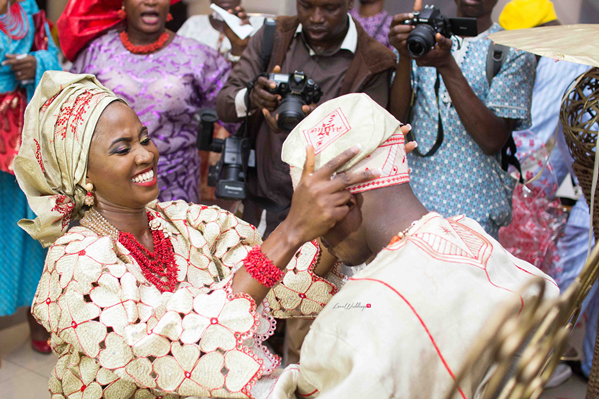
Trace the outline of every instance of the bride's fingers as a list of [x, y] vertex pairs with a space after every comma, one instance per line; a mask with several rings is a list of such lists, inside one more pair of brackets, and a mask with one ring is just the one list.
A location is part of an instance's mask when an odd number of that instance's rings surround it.
[[331, 181], [332, 185], [332, 189], [336, 191], [344, 190], [351, 186], [372, 180], [377, 178], [381, 176], [382, 170], [377, 168], [372, 170], [368, 169], [360, 172], [348, 173], [341, 173], [336, 175]]
[[409, 124], [405, 124], [400, 127], [400, 128], [405, 137], [412, 129], [411, 125]]
[[352, 195], [349, 191], [345, 190], [341, 191], [339, 191], [333, 194], [328, 197], [329, 202], [335, 206], [339, 206], [346, 205], [350, 200]]
[[406, 153], [407, 154], [411, 153], [414, 149], [418, 147], [418, 145], [416, 141], [413, 141], [406, 143], [404, 148]]
[[319, 178], [326, 179], [330, 179], [337, 170], [347, 163], [352, 159], [359, 153], [361, 147], [359, 144], [345, 151], [328, 162], [323, 166], [315, 173]]
[[314, 148], [310, 145], [309, 144], [306, 148], [306, 158], [303, 171], [301, 180], [303, 180], [310, 176], [314, 171], [315, 163], [315, 159]]

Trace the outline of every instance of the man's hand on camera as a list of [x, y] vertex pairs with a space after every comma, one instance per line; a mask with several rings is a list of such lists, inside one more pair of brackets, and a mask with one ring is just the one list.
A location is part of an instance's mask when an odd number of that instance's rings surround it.
[[[398, 51], [400, 55], [400, 58], [411, 59], [411, 57], [407, 51], [407, 37], [415, 27], [411, 25], [404, 25], [404, 22], [414, 18], [414, 13], [403, 13], [395, 16], [392, 21], [389, 33], [389, 38], [390, 44], [394, 46]], [[415, 0], [413, 10], [413, 12], [420, 12], [422, 8], [422, 0]]]
[[452, 55], [451, 51], [452, 49], [452, 40], [446, 37], [439, 33], [436, 33], [436, 39], [437, 43], [434, 48], [424, 55], [416, 59], [417, 66], [430, 67], [434, 67], [438, 69], [441, 69], [446, 66], [448, 61]]
[[[272, 115], [267, 109], [263, 109], [263, 113], [266, 122], [271, 130], [276, 133], [285, 133], [282, 129], [281, 130], [278, 125], [278, 121], [279, 115], [277, 114], [274, 118]], [[311, 104], [302, 106], [302, 110], [307, 116], [317, 108], [318, 104]]]
[[[252, 111], [257, 109], [261, 111], [265, 109], [269, 111], [273, 111], [277, 109], [281, 99], [280, 95], [269, 93], [267, 88], [276, 89], [276, 84], [265, 77], [261, 76], [256, 81], [250, 95], [251, 105]], [[275, 66], [272, 73], [280, 73], [281, 69], [280, 66]]]
[[264, 108], [262, 111], [266, 122], [271, 130], [275, 133], [284, 133], [284, 131], [278, 127], [278, 120], [279, 116], [278, 113], [274, 118], [268, 109]]
[[306, 115], [307, 116], [317, 108], [318, 106], [319, 105], [313, 103], [309, 105], [306, 105], [302, 106], [302, 109], [303, 111]]

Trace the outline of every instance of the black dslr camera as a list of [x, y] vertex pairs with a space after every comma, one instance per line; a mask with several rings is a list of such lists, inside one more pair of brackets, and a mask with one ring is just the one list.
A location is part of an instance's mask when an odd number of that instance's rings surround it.
[[323, 93], [319, 86], [311, 79], [307, 78], [304, 72], [296, 71], [294, 73], [288, 74], [269, 74], [268, 79], [276, 84], [276, 88], [270, 88], [266, 89], [271, 93], [281, 95], [282, 99], [278, 111], [278, 125], [280, 129], [286, 132], [290, 132], [300, 122], [304, 119], [306, 115], [302, 109], [303, 106], [314, 103], [318, 103]]
[[215, 196], [222, 199], [239, 200], [245, 199], [246, 195], [245, 186], [245, 172], [248, 167], [255, 167], [255, 152], [251, 148], [251, 143], [249, 139], [237, 137], [229, 137], [225, 139], [213, 139], [214, 125], [219, 119], [215, 110], [209, 109], [204, 109], [196, 116], [200, 123], [197, 142], [197, 149], [204, 151], [209, 151], [222, 153], [221, 158], [217, 164], [209, 167], [208, 180], [208, 185], [215, 188]]
[[435, 46], [436, 42], [435, 34], [440, 33], [445, 37], [449, 38], [453, 35], [474, 37], [478, 35], [477, 18], [448, 18], [442, 15], [439, 9], [432, 5], [426, 5], [421, 12], [413, 12], [414, 18], [411, 20], [404, 21], [404, 25], [415, 25], [415, 27], [409, 35], [407, 39], [407, 51], [414, 59], [423, 56]]

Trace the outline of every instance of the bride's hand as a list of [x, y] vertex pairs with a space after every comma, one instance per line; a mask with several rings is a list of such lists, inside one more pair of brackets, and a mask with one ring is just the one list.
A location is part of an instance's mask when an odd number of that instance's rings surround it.
[[350, 186], [371, 180], [380, 176], [381, 170], [368, 170], [347, 174], [339, 174], [333, 178], [336, 171], [356, 156], [360, 148], [356, 146], [336, 157], [318, 170], [314, 172], [315, 162], [314, 148], [308, 145], [306, 159], [301, 179], [293, 195], [291, 208], [288, 216], [282, 226], [287, 233], [292, 235], [293, 241], [299, 245], [317, 238], [329, 231], [335, 224], [343, 219], [349, 211], [348, 203], [352, 194], [346, 189]]

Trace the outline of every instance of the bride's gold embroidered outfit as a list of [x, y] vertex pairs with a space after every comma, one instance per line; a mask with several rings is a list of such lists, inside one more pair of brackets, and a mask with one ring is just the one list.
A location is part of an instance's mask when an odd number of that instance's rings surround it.
[[162, 395], [166, 398], [184, 396], [249, 397], [256, 381], [264, 375], [270, 375], [281, 361], [260, 344], [273, 332], [274, 322], [269, 313], [269, 305], [274, 303], [279, 315], [316, 315], [330, 299], [335, 288], [332, 284], [311, 273], [318, 256], [318, 249], [311, 243], [305, 245], [291, 264], [283, 283], [271, 290], [267, 298], [257, 310], [252, 298], [245, 294], [231, 294], [230, 285], [234, 271], [254, 245], [262, 242], [253, 227], [217, 207], [193, 205], [181, 202], [152, 203], [149, 208], [161, 221], [171, 237], [179, 270], [177, 291], [161, 293], [147, 282], [135, 260], [119, 242], [85, 227], [74, 227], [51, 247], [33, 306], [33, 314], [52, 334], [52, 347], [60, 358], [48, 384], [55, 398], [154, 398]]
[[178, 398], [182, 397], [265, 398], [276, 380], [273, 371], [281, 361], [261, 344], [274, 330], [271, 307], [278, 317], [314, 317], [336, 292], [336, 286], [312, 273], [319, 256], [317, 244], [306, 243], [290, 263], [282, 283], [274, 287], [258, 309], [250, 295], [231, 292], [231, 279], [250, 249], [262, 241], [254, 228], [222, 209], [178, 202], [152, 203], [147, 206], [172, 240], [178, 270], [176, 291], [162, 293], [147, 281], [135, 259], [123, 245], [88, 220], [83, 220], [81, 226], [68, 228], [70, 222], [84, 215], [83, 201], [89, 144], [98, 118], [107, 105], [118, 99], [90, 75], [75, 75], [57, 72], [45, 75], [28, 109], [22, 149], [15, 163], [17, 177], [39, 219], [21, 222], [22, 227], [44, 244], [51, 245], [32, 308], [35, 318], [51, 332], [52, 346], [59, 359], [48, 384], [54, 399]]

